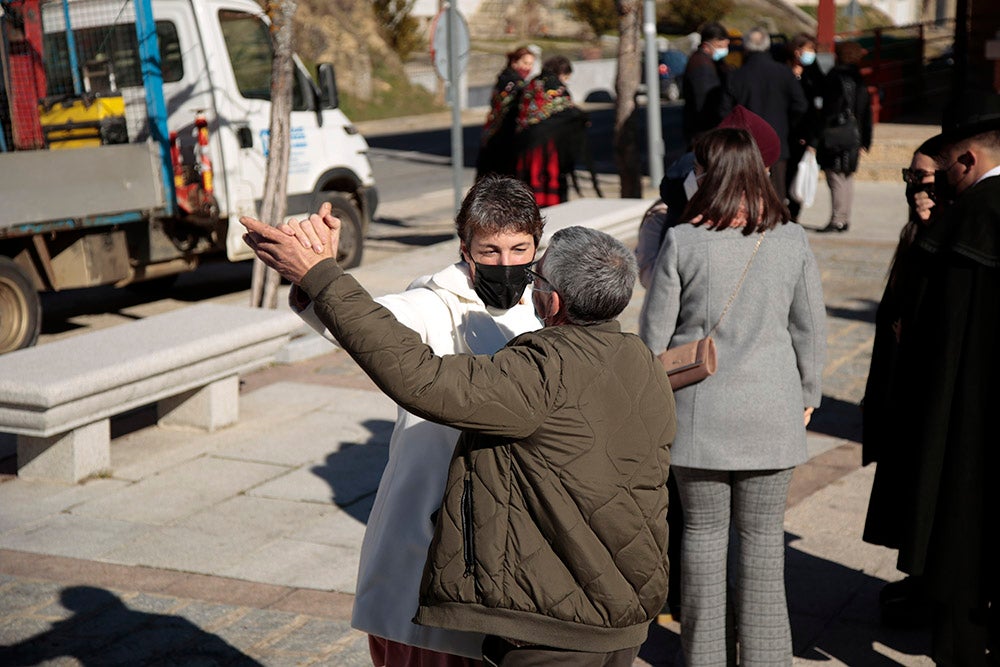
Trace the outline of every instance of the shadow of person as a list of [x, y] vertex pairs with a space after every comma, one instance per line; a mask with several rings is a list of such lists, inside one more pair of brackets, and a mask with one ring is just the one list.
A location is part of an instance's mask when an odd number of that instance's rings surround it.
[[887, 627], [880, 623], [878, 593], [887, 582], [858, 569], [802, 551], [791, 545], [799, 536], [786, 532], [785, 566], [787, 595], [795, 656], [811, 660], [838, 660], [845, 665], [897, 665], [908, 656], [930, 655], [930, 634], [920, 629]]
[[821, 407], [814, 412], [808, 427], [809, 431], [853, 442], [860, 443], [862, 435], [862, 412], [858, 404], [824, 395], [822, 398]]
[[331, 486], [331, 502], [350, 516], [361, 523], [367, 523], [372, 503], [364, 502], [374, 496], [388, 460], [388, 445], [395, 422], [379, 419], [368, 419], [360, 422], [371, 434], [364, 443], [341, 442], [336, 450], [327, 455], [324, 463], [311, 467], [311, 472]]
[[13, 645], [0, 648], [0, 664], [7, 666], [34, 665], [64, 657], [74, 658], [83, 666], [128, 665], [228, 665], [253, 666], [261, 664], [241, 652], [218, 636], [203, 630], [184, 617], [131, 609], [111, 591], [89, 586], [75, 586], [62, 589], [60, 596], [61, 605], [72, 613], [71, 617], [53, 623], [50, 629]]

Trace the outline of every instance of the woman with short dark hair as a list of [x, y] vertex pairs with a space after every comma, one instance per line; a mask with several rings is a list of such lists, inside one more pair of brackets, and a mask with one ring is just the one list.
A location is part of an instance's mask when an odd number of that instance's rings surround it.
[[521, 94], [534, 67], [536, 58], [534, 52], [523, 45], [506, 54], [506, 65], [499, 75], [491, 96], [490, 107], [481, 136], [481, 145], [477, 163], [477, 178], [491, 173], [499, 175], [514, 176], [516, 155], [514, 148], [514, 132]]
[[753, 137], [744, 129], [720, 128], [707, 132], [695, 144], [697, 189], [683, 212], [684, 223], [668, 228], [640, 319], [640, 334], [654, 353], [712, 335], [717, 348], [717, 374], [675, 391], [678, 427], [671, 453], [671, 467], [678, 484], [684, 513], [681, 565], [681, 638], [688, 667], [727, 664], [727, 557], [731, 524], [740, 535], [736, 574], [736, 633], [742, 665], [791, 665], [792, 647], [784, 585], [783, 517], [793, 467], [807, 460], [805, 424], [820, 401], [825, 348], [825, 314], [818, 268], [801, 226], [786, 224], [788, 212], [774, 190]]

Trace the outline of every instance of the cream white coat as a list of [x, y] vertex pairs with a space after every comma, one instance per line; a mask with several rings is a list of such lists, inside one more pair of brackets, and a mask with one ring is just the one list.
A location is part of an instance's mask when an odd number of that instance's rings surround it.
[[[418, 605], [419, 587], [433, 532], [432, 514], [440, 507], [450, 460], [458, 437], [457, 430], [421, 419], [400, 408], [389, 446], [389, 456], [368, 522], [362, 546], [352, 624], [358, 630], [410, 645], [481, 659], [482, 635], [421, 626], [411, 622]], [[459, 263], [414, 281], [404, 293], [381, 297], [376, 300], [390, 310], [399, 321], [416, 332], [438, 355], [458, 353], [493, 354], [513, 337], [541, 326], [533, 311], [529, 286], [519, 304], [506, 311], [486, 307], [472, 288], [466, 263]], [[309, 307], [300, 313], [304, 320], [327, 338], [331, 337]]]

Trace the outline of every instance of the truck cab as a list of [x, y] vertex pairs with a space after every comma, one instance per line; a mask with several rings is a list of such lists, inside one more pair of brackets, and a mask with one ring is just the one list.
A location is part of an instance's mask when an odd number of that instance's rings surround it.
[[[41, 323], [37, 292], [109, 284], [124, 285], [195, 268], [204, 259], [214, 255], [236, 262], [253, 256], [242, 240], [241, 216], [259, 214], [269, 145], [272, 45], [267, 16], [250, 0], [7, 0], [3, 20], [8, 44], [40, 42], [38, 61], [19, 68], [18, 51], [3, 59], [10, 88], [0, 99], [7, 100], [5, 141], [0, 144], [0, 173], [46, 172], [35, 179], [0, 177], [0, 201], [18, 197], [25, 204], [0, 215], [0, 353], [34, 343]], [[340, 260], [348, 268], [361, 262], [364, 238], [379, 203], [366, 142], [339, 108], [335, 78], [330, 64], [317, 67], [318, 83], [295, 56], [286, 214], [297, 217], [316, 211], [322, 201], [329, 201], [343, 224]], [[159, 62], [151, 77], [141, 42], [148, 9], [151, 15]], [[104, 196], [79, 207], [59, 194], [103, 189]], [[108, 118], [93, 119], [97, 99], [123, 118], [111, 133]], [[136, 171], [136, 144], [145, 144], [157, 165]], [[161, 100], [168, 140], [151, 112], [151, 92]], [[132, 144], [130, 160], [115, 159], [110, 149], [124, 150], [120, 143]], [[38, 99], [39, 119], [30, 118], [34, 103], [25, 107], [24, 98]], [[89, 114], [86, 124], [72, 115], [80, 108]], [[101, 127], [95, 135], [79, 134], [90, 125]], [[35, 72], [29, 86], [23, 79], [24, 71]]]

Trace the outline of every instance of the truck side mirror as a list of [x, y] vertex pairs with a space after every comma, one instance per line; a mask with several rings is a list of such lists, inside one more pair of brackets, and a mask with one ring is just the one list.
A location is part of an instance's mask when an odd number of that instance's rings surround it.
[[339, 97], [333, 64], [329, 63], [320, 63], [317, 67], [317, 76], [318, 82], [321, 92], [321, 97], [320, 104], [322, 109], [335, 109], [339, 107]]

